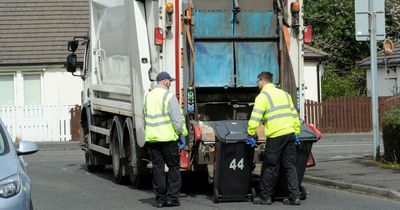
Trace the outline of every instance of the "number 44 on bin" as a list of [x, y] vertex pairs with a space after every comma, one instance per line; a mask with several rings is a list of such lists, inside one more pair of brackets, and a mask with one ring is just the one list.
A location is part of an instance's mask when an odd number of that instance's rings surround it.
[[243, 164], [244, 159], [243, 158], [241, 159], [236, 163], [236, 158], [235, 158], [230, 162], [229, 167], [230, 169], [235, 170], [236, 170], [237, 167], [239, 169], [242, 170], [244, 169], [244, 162]]

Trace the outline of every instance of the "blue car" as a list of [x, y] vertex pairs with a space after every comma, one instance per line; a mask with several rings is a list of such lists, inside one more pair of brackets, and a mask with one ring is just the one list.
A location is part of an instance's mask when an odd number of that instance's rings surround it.
[[0, 119], [0, 210], [24, 210], [33, 209], [31, 198], [31, 185], [30, 180], [25, 171], [23, 159], [20, 156], [34, 153], [38, 151], [37, 145], [33, 143], [25, 141], [20, 141], [18, 148], [15, 147], [8, 132], [7, 131], [5, 126]]

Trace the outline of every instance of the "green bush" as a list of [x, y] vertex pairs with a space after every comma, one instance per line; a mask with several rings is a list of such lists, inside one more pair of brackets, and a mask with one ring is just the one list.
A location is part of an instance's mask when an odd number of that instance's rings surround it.
[[384, 148], [384, 153], [383, 157], [385, 161], [395, 162], [396, 163], [400, 163], [400, 106], [397, 106], [392, 109], [384, 113], [384, 115], [382, 121], [383, 140]]

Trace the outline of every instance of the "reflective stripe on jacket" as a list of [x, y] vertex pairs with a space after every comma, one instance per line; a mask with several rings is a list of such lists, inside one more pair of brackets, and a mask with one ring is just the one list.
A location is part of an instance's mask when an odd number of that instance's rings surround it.
[[[171, 121], [171, 118], [168, 113], [169, 108], [169, 103], [173, 96], [173, 94], [164, 88], [158, 87], [154, 89], [146, 96], [145, 101], [144, 115], [145, 117], [145, 142], [159, 142], [176, 141], [178, 138], [178, 134]], [[185, 128], [186, 130], [186, 126], [181, 122]]]
[[291, 133], [300, 134], [300, 123], [297, 112], [294, 107], [291, 97], [288, 93], [282, 90], [277, 88], [272, 84], [266, 84], [263, 88], [258, 96], [256, 97], [251, 117], [248, 123], [248, 134], [254, 136], [256, 132], [257, 125], [264, 124], [265, 128], [264, 132], [266, 137], [269, 138], [277, 137]]

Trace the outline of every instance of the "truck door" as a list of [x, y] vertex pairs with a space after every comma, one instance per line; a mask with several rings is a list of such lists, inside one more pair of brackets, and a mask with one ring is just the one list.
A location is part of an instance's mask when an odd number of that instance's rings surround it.
[[[251, 1], [239, 0], [237, 6], [234, 0], [230, 1], [222, 0], [204, 0], [200, 1], [194, 1], [195, 29], [194, 28], [195, 48], [195, 81], [197, 87], [252, 87], [256, 86], [255, 78], [261, 71], [271, 71], [274, 75], [274, 82], [279, 82], [278, 42], [277, 29], [277, 17], [273, 9], [273, 1], [253, 0]], [[239, 7], [241, 11], [237, 13], [233, 12], [234, 7]]]

